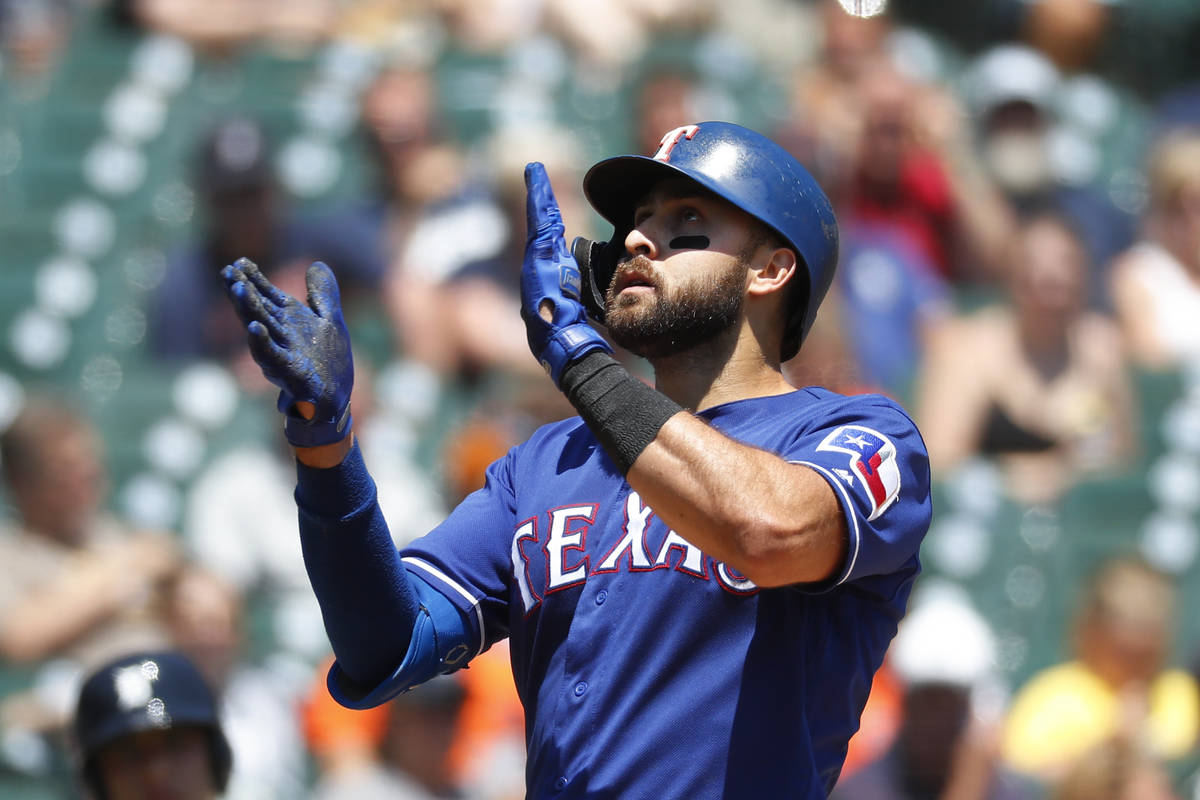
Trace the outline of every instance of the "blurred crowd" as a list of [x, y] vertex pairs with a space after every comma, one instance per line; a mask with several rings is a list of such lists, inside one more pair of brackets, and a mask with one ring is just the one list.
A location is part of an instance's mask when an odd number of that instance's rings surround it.
[[[1186, 800], [1200, 797], [1200, 630], [1176, 609], [1196, 596], [1200, 462], [1200, 7], [1189, 0], [990, 0], [960, 4], [815, 0], [0, 0], [0, 238], [28, 226], [35, 189], [20, 186], [21, 112], [67, 102], [71, 61], [94, 40], [156, 57], [107, 122], [119, 147], [84, 163], [92, 191], [115, 210], [114, 259], [141, 291], [77, 349], [122, 342], [125, 371], [174, 388], [170, 399], [198, 423], [156, 427], [141, 449], [178, 490], [177, 502], [126, 475], [109, 454], [137, 449], [113, 430], [145, 434], [155, 410], [129, 403], [85, 367], [85, 393], [45, 355], [49, 329], [2, 319], [12, 352], [0, 359], [0, 465], [4, 502], [0, 546], [0, 794], [20, 800], [85, 797], [98, 786], [204, 783], [187, 798], [523, 798], [523, 719], [502, 646], [464, 670], [367, 713], [337, 707], [323, 686], [331, 655], [298, 549], [289, 448], [269, 418], [275, 394], [252, 363], [216, 273], [247, 256], [284, 290], [303, 295], [306, 265], [319, 259], [333, 266], [356, 343], [355, 425], [397, 545], [424, 534], [482, 481], [484, 467], [537, 427], [572, 412], [528, 353], [517, 295], [526, 161], [545, 161], [570, 235], [608, 236], [579, 188], [586, 167], [605, 154], [656, 151], [661, 134], [683, 123], [725, 118], [769, 133], [807, 164], [835, 202], [842, 238], [837, 281], [800, 356], [784, 366], [793, 383], [896, 396], [918, 421], [933, 462], [936, 512], [912, 609], [878, 678], [835, 796], [847, 800]], [[188, 698], [206, 693], [196, 741], [131, 717], [103, 676], [160, 674]], [[170, 237], [149, 233], [120, 182], [156, 136], [155, 114], [174, 120], [172, 170], [144, 169], [148, 214], [171, 215], [177, 175], [190, 205]], [[299, 82], [232, 104], [262, 58], [301, 66]], [[59, 261], [58, 320], [92, 284]], [[203, 82], [204, 108], [188, 106], [188, 82]], [[98, 732], [83, 710], [127, 724]], [[130, 267], [161, 250], [151, 277]], [[66, 233], [64, 249], [87, 255], [89, 244]], [[0, 273], [33, 270], [6, 257]], [[212, 447], [194, 458], [196, 429]], [[844, 8], [888, 7], [866, 18]]]

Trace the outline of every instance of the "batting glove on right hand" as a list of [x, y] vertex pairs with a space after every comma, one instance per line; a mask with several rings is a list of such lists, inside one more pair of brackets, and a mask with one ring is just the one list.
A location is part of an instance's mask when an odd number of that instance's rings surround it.
[[[250, 259], [242, 258], [221, 270], [228, 294], [239, 317], [246, 323], [251, 354], [267, 379], [281, 390], [277, 405], [285, 415], [285, 435], [290, 443], [299, 447], [312, 447], [340, 442], [348, 433], [351, 425], [350, 396], [353, 383], [353, 366], [349, 333], [341, 311], [338, 285], [330, 268], [321, 262], [312, 263], [306, 274], [307, 304], [275, 288]], [[295, 410], [295, 402], [311, 402], [315, 408], [313, 419], [305, 419]]]
[[[524, 169], [527, 194], [527, 229], [526, 248], [521, 278], [522, 314], [531, 351], [557, 384], [568, 365], [589, 352], [599, 350], [611, 353], [612, 349], [599, 333], [587, 323], [586, 313], [580, 299], [581, 277], [578, 265], [566, 246], [561, 214], [544, 167], [541, 163], [533, 162]], [[548, 309], [550, 320], [542, 316], [543, 308]]]

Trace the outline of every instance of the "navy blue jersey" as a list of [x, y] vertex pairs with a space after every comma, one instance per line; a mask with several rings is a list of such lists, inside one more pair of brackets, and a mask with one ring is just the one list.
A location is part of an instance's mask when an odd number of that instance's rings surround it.
[[577, 417], [544, 427], [489, 468], [486, 486], [469, 497], [438, 528], [401, 551], [408, 571], [448, 596], [472, 619], [472, 648], [479, 651], [509, 636], [516, 684], [526, 712], [530, 798], [824, 798], [835, 782], [875, 672], [902, 616], [918, 566], [917, 550], [930, 521], [929, 476], [926, 450], [912, 421], [894, 402], [876, 395], [847, 397], [810, 387], [784, 395], [740, 400], [706, 410], [699, 415], [729, 436], [815, 469], [833, 486], [846, 516], [850, 545], [842, 572], [826, 585], [760, 589], [735, 570], [707, 556], [661, 522], [624, 480], [586, 426]]

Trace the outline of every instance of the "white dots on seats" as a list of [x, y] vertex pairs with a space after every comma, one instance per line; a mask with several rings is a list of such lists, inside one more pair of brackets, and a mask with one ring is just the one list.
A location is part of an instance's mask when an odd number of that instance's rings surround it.
[[148, 37], [139, 44], [131, 56], [130, 67], [131, 78], [135, 81], [157, 89], [167, 94], [173, 93], [184, 87], [191, 78], [194, 70], [194, 57], [191, 47], [182, 40], [171, 36], [162, 35]]
[[145, 143], [157, 137], [163, 130], [167, 115], [167, 109], [161, 94], [155, 89], [144, 84], [123, 83], [114, 90], [106, 102], [103, 111], [106, 127], [115, 138], [132, 143]]
[[1195, 561], [1200, 540], [1195, 524], [1191, 517], [1181, 514], [1161, 511], [1150, 515], [1142, 525], [1140, 548], [1143, 556], [1152, 564], [1164, 571], [1174, 574], [1181, 574], [1190, 569]]
[[1150, 468], [1147, 477], [1148, 490], [1162, 509], [1184, 514], [1190, 514], [1200, 508], [1200, 470], [1194, 457], [1181, 452], [1171, 451], [1159, 458]]
[[976, 518], [960, 513], [937, 517], [926, 538], [923, 551], [944, 574], [962, 580], [977, 576], [984, 569], [992, 550], [991, 536], [988, 531]]
[[147, 330], [147, 322], [145, 313], [138, 307], [134, 305], [126, 305], [115, 309], [106, 316], [104, 324], [105, 338], [108, 343], [126, 348], [133, 347], [144, 341]]
[[358, 100], [345, 89], [333, 83], [319, 83], [307, 87], [301, 94], [298, 100], [298, 114], [303, 124], [315, 131], [332, 137], [339, 138], [346, 135], [356, 124], [359, 115]]
[[1006, 577], [1004, 586], [1006, 596], [1012, 606], [1019, 609], [1029, 611], [1040, 606], [1045, 597], [1046, 587], [1046, 579], [1042, 571], [1031, 565], [1023, 564], [1013, 568]]
[[183, 417], [207, 429], [218, 429], [232, 421], [237, 408], [239, 392], [236, 382], [228, 370], [216, 363], [200, 363], [191, 366], [182, 371], [176, 379], [172, 388], [172, 396], [175, 407]]
[[203, 460], [206, 448], [205, 437], [199, 430], [189, 423], [179, 418], [167, 417], [152, 425], [143, 438], [142, 451], [147, 462], [161, 472], [180, 480], [185, 479], [194, 473]]
[[163, 186], [155, 193], [151, 203], [152, 210], [155, 218], [167, 226], [176, 227], [183, 226], [192, 220], [195, 209], [195, 199], [194, 192], [183, 181], [173, 181]]
[[335, 183], [342, 169], [342, 159], [338, 152], [326, 142], [312, 136], [295, 137], [283, 147], [279, 156], [279, 167], [282, 181], [291, 192], [302, 197], [313, 197], [328, 191]]
[[89, 359], [82, 370], [80, 381], [80, 386], [83, 391], [93, 403], [102, 404], [112, 399], [121, 387], [124, 377], [124, 372], [119, 362], [110, 355], [97, 355]]
[[147, 171], [146, 157], [137, 149], [112, 139], [107, 139], [98, 142], [89, 149], [83, 160], [83, 171], [88, 184], [99, 193], [112, 196], [124, 196], [130, 194], [143, 184]]
[[36, 369], [48, 369], [60, 363], [66, 355], [70, 347], [72, 335], [68, 326], [62, 319], [37, 309], [26, 309], [15, 317], [9, 331], [9, 341], [12, 352], [26, 366]]
[[58, 255], [43, 263], [36, 271], [34, 278], [34, 289], [37, 305], [46, 312], [65, 318], [76, 318], [91, 308], [97, 296], [97, 278], [90, 266], [82, 259], [69, 255]]
[[132, 477], [119, 492], [118, 499], [122, 513], [133, 523], [148, 528], [172, 528], [179, 518], [182, 502], [180, 489], [171, 481], [160, 475], [144, 472]]
[[107, 253], [114, 243], [116, 234], [116, 222], [114, 212], [103, 203], [93, 198], [79, 197], [69, 202], [56, 213], [54, 221], [55, 239], [66, 253], [88, 259], [94, 259]]

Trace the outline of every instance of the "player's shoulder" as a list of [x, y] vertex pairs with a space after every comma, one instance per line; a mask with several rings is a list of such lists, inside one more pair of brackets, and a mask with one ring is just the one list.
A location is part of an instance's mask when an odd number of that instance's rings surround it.
[[842, 420], [857, 418], [876, 419], [889, 422], [896, 427], [916, 429], [916, 425], [908, 411], [897, 401], [885, 395], [876, 393], [844, 394], [820, 386], [810, 386], [799, 389], [793, 394], [794, 400], [812, 419], [830, 424], [837, 424]]
[[596, 437], [583, 421], [578, 416], [544, 424], [536, 429], [523, 441], [510, 450], [506, 459], [506, 468], [529, 487], [539, 485], [569, 472], [575, 473], [582, 468], [595, 468], [607, 463], [610, 472], [612, 467]]
[[580, 417], [573, 416], [559, 420], [545, 423], [538, 427], [522, 442], [512, 449], [511, 454], [516, 457], [537, 456], [549, 452], [560, 453], [577, 449], [589, 449], [597, 444], [597, 440]]
[[533, 431], [526, 440], [526, 444], [539, 444], [543, 442], [559, 442], [572, 436], [577, 435], [580, 430], [587, 430], [586, 425], [579, 416], [572, 416], [542, 424]]

